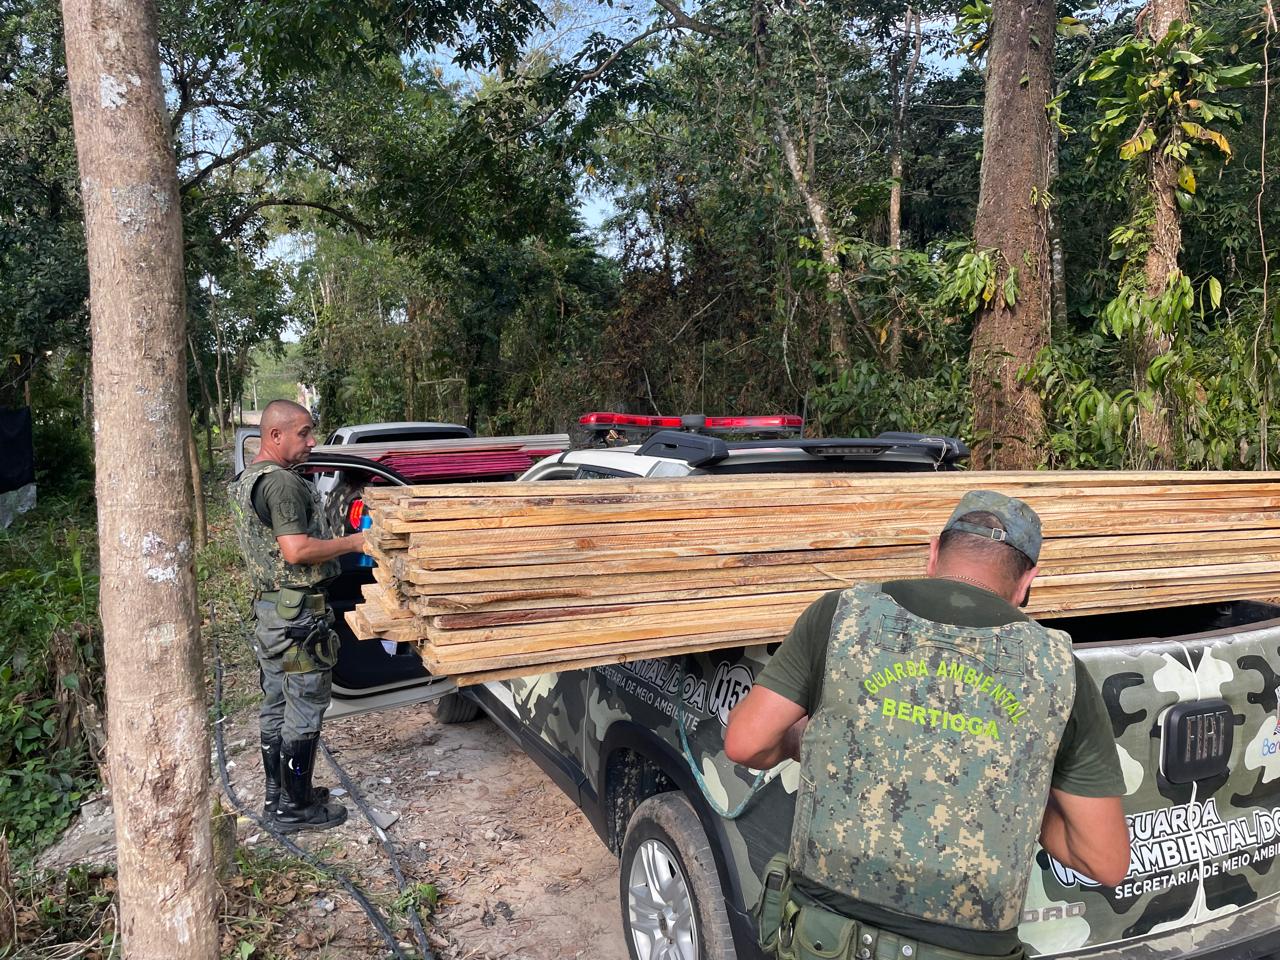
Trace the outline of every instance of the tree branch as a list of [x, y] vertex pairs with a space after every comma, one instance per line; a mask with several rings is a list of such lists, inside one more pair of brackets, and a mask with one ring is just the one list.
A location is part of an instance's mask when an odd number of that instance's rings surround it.
[[206, 180], [214, 171], [222, 167], [235, 164], [275, 141], [271, 139], [249, 141], [236, 150], [211, 162], [205, 167], [199, 170], [191, 177], [180, 184], [180, 193], [185, 194], [189, 192]]
[[324, 203], [291, 197], [268, 196], [255, 201], [238, 214], [221, 230], [215, 236], [220, 240], [228, 238], [244, 227], [254, 215], [266, 208], [276, 206], [286, 206], [312, 209], [328, 214], [352, 227], [363, 240], [373, 235], [373, 228], [361, 221], [349, 212]]
[[658, 4], [672, 16], [675, 26], [695, 32], [711, 38], [725, 38], [730, 34], [724, 29], [697, 19], [685, 13], [676, 0], [655, 0]]

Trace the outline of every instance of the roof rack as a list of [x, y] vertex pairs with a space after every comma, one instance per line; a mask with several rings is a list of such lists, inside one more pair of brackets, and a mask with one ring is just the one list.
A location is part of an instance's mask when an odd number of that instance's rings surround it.
[[884, 432], [873, 438], [817, 438], [740, 441], [727, 442], [721, 438], [673, 430], [664, 430], [651, 435], [635, 452], [637, 456], [647, 455], [685, 461], [694, 467], [710, 466], [725, 461], [733, 450], [769, 449], [783, 448], [800, 450], [816, 458], [831, 460], [875, 460], [889, 453], [912, 453], [932, 461], [936, 468], [950, 467], [969, 457], [969, 449], [958, 439], [897, 432]]
[[637, 449], [636, 456], [652, 456], [685, 461], [694, 468], [716, 464], [729, 456], [729, 445], [722, 438], [670, 430], [665, 430], [654, 434]]

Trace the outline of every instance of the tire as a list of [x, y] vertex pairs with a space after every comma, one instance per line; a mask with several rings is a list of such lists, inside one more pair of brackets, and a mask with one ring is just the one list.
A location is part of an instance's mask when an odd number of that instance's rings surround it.
[[474, 701], [454, 691], [435, 701], [435, 716], [440, 723], [448, 725], [466, 723], [476, 719], [480, 712], [480, 706]]
[[733, 937], [712, 849], [695, 811], [682, 793], [667, 792], [646, 799], [636, 810], [628, 824], [620, 860], [620, 896], [624, 933], [631, 960], [735, 960]]

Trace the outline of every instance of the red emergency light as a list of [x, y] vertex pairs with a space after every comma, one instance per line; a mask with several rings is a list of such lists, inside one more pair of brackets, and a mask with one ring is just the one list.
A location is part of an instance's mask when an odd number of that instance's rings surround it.
[[800, 430], [803, 426], [803, 418], [796, 415], [776, 415], [772, 416], [753, 416], [705, 417], [705, 429], [712, 430]]
[[675, 416], [652, 416], [599, 412], [592, 412], [581, 417], [579, 423], [595, 431], [612, 429], [627, 431], [678, 429], [710, 432], [799, 432], [803, 427], [803, 418], [796, 415], [732, 416], [705, 417], [701, 415]]
[[594, 412], [583, 415], [579, 421], [581, 425], [593, 428], [667, 429], [679, 429], [682, 425], [682, 417], [633, 415], [616, 413]]

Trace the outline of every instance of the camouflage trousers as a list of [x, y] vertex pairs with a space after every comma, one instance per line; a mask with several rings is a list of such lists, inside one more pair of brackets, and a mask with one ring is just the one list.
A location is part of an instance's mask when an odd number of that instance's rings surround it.
[[765, 955], [776, 960], [1025, 960], [1023, 948], [1000, 957], [983, 956], [950, 949], [890, 932], [832, 911], [792, 888], [786, 857], [779, 854], [766, 866], [761, 893], [752, 913], [757, 925], [758, 943]]
[[318, 656], [299, 641], [292, 640], [285, 634], [290, 624], [278, 616], [275, 603], [259, 600], [254, 605], [255, 625], [251, 640], [260, 669], [260, 680], [263, 696], [259, 714], [261, 735], [266, 739], [280, 737], [287, 742], [308, 738], [319, 733], [323, 715], [330, 702], [332, 665], [336, 657], [336, 636], [334, 634], [330, 656]]

